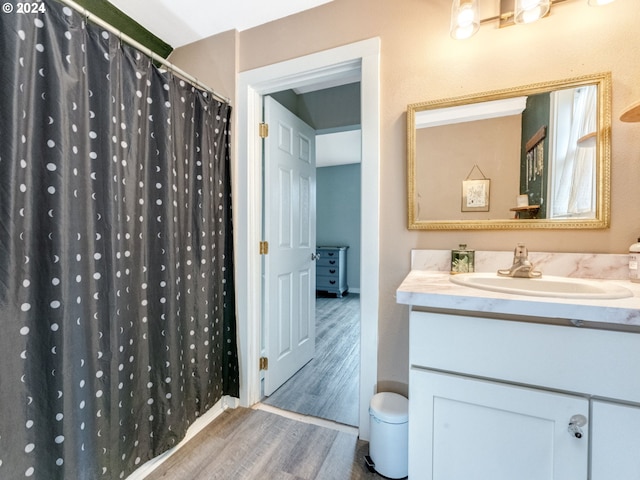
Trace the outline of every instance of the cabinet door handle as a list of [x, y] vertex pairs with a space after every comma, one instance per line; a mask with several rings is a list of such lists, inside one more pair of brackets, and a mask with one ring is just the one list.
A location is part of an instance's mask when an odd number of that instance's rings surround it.
[[585, 416], [580, 414], [572, 416], [569, 422], [568, 429], [569, 433], [576, 438], [579, 439], [583, 437], [583, 432], [581, 427], [583, 427], [587, 424], [587, 420]]

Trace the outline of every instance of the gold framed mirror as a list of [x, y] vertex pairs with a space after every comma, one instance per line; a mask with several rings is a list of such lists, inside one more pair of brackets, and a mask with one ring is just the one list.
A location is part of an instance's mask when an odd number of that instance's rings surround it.
[[[408, 229], [424, 230], [529, 229], [601, 229], [609, 227], [610, 197], [611, 74], [607, 72], [585, 76], [408, 105], [407, 110], [408, 198]], [[468, 196], [470, 185], [475, 188], [473, 196]]]

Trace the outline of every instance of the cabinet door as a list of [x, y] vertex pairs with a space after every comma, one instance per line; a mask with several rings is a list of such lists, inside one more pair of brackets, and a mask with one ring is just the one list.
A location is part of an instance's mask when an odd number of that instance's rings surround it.
[[600, 401], [593, 401], [592, 412], [592, 480], [640, 480], [640, 408]]
[[585, 398], [412, 368], [410, 373], [409, 434], [409, 477], [414, 480], [586, 480], [588, 465], [588, 425], [584, 427], [583, 438], [577, 438], [568, 431], [570, 418], [578, 413], [588, 419], [589, 403]]

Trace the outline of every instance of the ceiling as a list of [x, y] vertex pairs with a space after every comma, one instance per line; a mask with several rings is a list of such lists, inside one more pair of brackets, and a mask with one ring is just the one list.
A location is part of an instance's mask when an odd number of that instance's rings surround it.
[[231, 1], [213, 0], [182, 0], [178, 2], [174, 0], [108, 0], [116, 7], [165, 42], [176, 48], [222, 32], [235, 29], [241, 31], [327, 3], [333, 0], [271, 0], [267, 1], [251, 0], [235, 0]]

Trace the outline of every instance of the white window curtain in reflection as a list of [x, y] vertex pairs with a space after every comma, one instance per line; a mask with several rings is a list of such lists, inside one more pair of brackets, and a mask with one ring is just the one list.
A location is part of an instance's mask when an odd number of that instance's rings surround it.
[[[573, 101], [571, 113], [571, 125], [566, 142], [562, 142], [556, 142], [556, 157], [554, 170], [559, 175], [553, 188], [553, 197], [551, 203], [552, 218], [581, 217], [592, 217], [595, 213], [595, 201], [596, 147], [578, 146], [578, 140], [585, 135], [596, 131], [597, 95], [597, 90], [595, 86], [588, 86], [576, 89], [573, 94]], [[562, 143], [564, 147], [557, 147]]]

